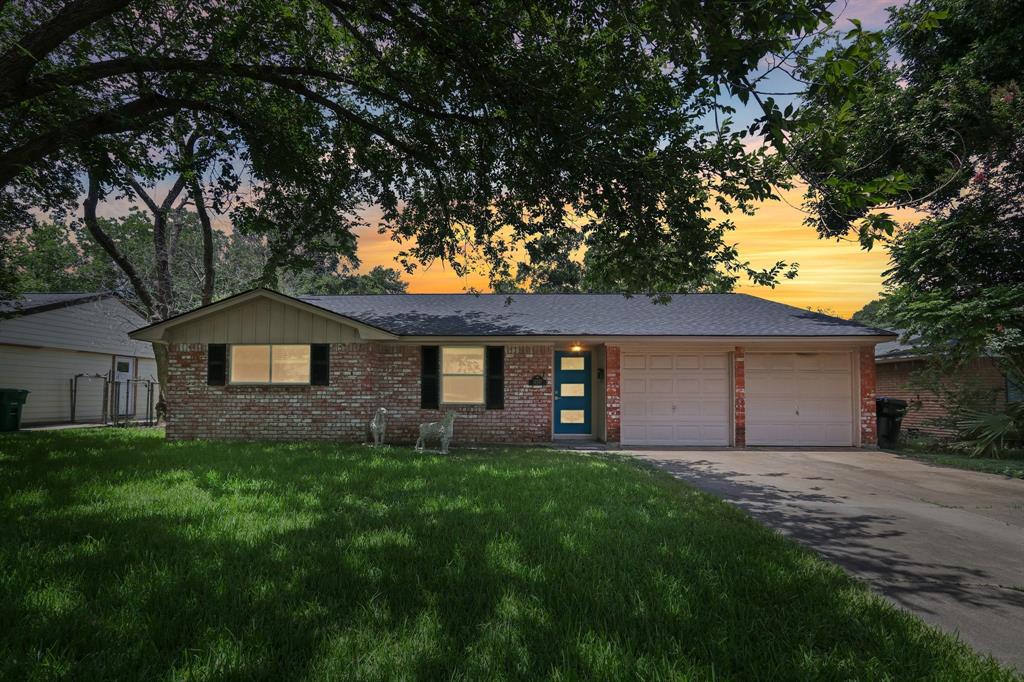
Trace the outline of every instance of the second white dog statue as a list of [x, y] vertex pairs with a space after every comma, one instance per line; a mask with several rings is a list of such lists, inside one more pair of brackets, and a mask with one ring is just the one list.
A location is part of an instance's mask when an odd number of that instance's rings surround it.
[[443, 421], [421, 424], [419, 428], [419, 437], [415, 445], [415, 450], [423, 452], [426, 439], [436, 439], [440, 440], [442, 454], [447, 454], [449, 445], [453, 435], [453, 427], [454, 421], [457, 416], [455, 412], [447, 412], [444, 417]]
[[386, 433], [387, 419], [388, 411], [383, 407], [379, 407], [370, 423], [370, 431], [372, 435], [375, 447], [383, 447]]

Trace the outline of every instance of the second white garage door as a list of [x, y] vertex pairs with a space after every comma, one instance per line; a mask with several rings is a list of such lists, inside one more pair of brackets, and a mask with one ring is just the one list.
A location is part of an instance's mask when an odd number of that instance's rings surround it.
[[751, 445], [853, 446], [852, 357], [850, 353], [749, 353], [745, 360], [746, 406], [746, 444]]
[[640, 350], [623, 348], [621, 360], [621, 442], [625, 445], [730, 445], [730, 380], [728, 354]]

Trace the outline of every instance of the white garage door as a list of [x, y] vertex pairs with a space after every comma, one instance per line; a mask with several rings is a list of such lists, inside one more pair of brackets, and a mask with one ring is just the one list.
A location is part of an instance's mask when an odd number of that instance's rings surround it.
[[662, 351], [633, 351], [623, 348], [621, 360], [621, 442], [626, 445], [728, 445], [730, 441], [729, 358], [727, 354]]
[[808, 445], [853, 446], [852, 357], [849, 353], [793, 353], [787, 354], [747, 354], [745, 362], [746, 412], [746, 444], [751, 445]]

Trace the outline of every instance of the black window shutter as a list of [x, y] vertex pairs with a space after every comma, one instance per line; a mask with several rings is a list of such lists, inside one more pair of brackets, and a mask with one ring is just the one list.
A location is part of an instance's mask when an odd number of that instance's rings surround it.
[[226, 382], [227, 356], [227, 346], [224, 344], [208, 344], [208, 385], [215, 386], [223, 386]]
[[310, 385], [325, 386], [330, 384], [330, 344], [312, 344], [310, 356]]
[[486, 374], [485, 383], [485, 403], [487, 409], [504, 409], [504, 346], [486, 346], [485, 369]]
[[440, 383], [440, 354], [438, 346], [421, 346], [421, 409], [438, 409], [439, 405]]

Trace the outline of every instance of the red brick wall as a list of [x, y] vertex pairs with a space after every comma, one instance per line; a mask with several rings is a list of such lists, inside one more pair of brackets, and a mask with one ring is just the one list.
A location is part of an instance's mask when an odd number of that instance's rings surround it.
[[606, 355], [606, 379], [605, 383], [606, 399], [606, 442], [617, 443], [621, 440], [621, 354], [619, 346], [607, 345], [605, 349]]
[[876, 371], [874, 346], [868, 346], [860, 349], [859, 356], [860, 378], [860, 418], [861, 446], [874, 446], [877, 442], [876, 395]]
[[[169, 347], [170, 374], [166, 394], [169, 410], [167, 439], [328, 440], [359, 442], [368, 440], [368, 422], [379, 406], [389, 409], [387, 440], [391, 443], [414, 443], [421, 423], [438, 420], [447, 410], [420, 410], [420, 347], [377, 343], [332, 344], [330, 386], [207, 386], [206, 345], [197, 344], [174, 344]], [[459, 415], [455, 423], [454, 443], [489, 442], [539, 442], [551, 440], [552, 352], [548, 345], [510, 345], [505, 347], [505, 409], [488, 411], [481, 406], [452, 407]], [[528, 380], [537, 373], [548, 380], [545, 386], [529, 386]]]
[[734, 443], [736, 447], [745, 447], [745, 368], [744, 347], [737, 346], [734, 350], [734, 366], [733, 370], [734, 382]]
[[[909, 409], [902, 422], [903, 430], [915, 430], [928, 435], [944, 438], [954, 435], [953, 425], [948, 423], [949, 415], [947, 404], [935, 393], [915, 385], [914, 375], [925, 367], [922, 360], [910, 360], [898, 362], [882, 363], [877, 365], [877, 395], [900, 399], [908, 402]], [[990, 392], [993, 409], [1001, 409], [1006, 403], [1005, 377], [998, 366], [991, 358], [981, 358], [970, 362], [967, 366], [946, 377], [946, 382], [957, 387], [976, 389], [980, 392]]]

